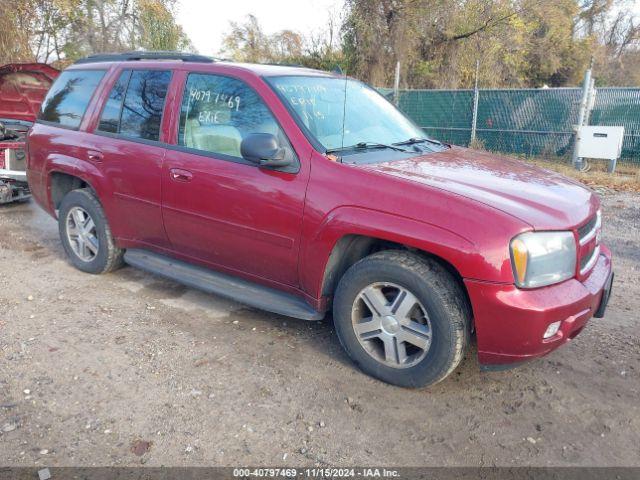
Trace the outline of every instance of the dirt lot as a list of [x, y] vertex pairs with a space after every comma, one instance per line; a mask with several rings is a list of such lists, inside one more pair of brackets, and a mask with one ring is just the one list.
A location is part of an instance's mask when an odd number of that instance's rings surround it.
[[328, 321], [309, 323], [256, 311], [220, 298], [209, 296], [128, 267], [106, 276], [89, 276], [71, 268], [58, 241], [56, 223], [33, 204], [0, 207], [0, 464], [61, 466], [126, 465], [403, 465], [640, 465], [640, 194], [605, 194], [605, 238], [614, 252], [617, 281], [606, 318], [592, 321], [576, 340], [545, 358], [512, 371], [480, 373], [473, 350], [450, 378], [430, 389], [405, 390], [380, 383], [356, 371], [343, 352]]

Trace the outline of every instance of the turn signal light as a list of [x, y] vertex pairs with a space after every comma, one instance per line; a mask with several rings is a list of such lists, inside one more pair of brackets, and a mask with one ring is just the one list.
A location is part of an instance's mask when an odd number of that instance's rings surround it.
[[511, 242], [512, 257], [517, 278], [519, 284], [524, 284], [527, 270], [528, 254], [527, 248], [525, 244], [522, 240], [516, 238]]

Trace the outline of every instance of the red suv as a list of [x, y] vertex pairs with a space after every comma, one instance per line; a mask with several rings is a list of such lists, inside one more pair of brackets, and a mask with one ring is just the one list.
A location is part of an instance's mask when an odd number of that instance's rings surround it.
[[475, 331], [480, 365], [496, 369], [544, 355], [576, 336], [592, 316], [602, 317], [613, 280], [610, 251], [600, 242], [601, 218], [599, 198], [584, 186], [553, 173], [491, 154], [444, 144], [430, 138], [374, 90], [354, 79], [304, 68], [220, 62], [196, 55], [136, 52], [88, 57], [62, 72], [44, 100], [38, 120], [28, 135], [28, 178], [35, 200], [58, 220], [61, 240], [74, 266], [88, 273], [105, 273], [125, 263], [272, 312], [307, 320], [321, 320], [331, 309], [338, 337], [351, 358], [366, 373], [393, 384], [413, 387], [437, 383], [457, 368]]

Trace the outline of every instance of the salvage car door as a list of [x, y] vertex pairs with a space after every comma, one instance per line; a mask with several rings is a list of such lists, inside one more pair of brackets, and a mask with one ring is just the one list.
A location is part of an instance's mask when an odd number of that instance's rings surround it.
[[[164, 224], [172, 246], [177, 252], [232, 272], [239, 272], [287, 285], [298, 285], [297, 262], [307, 175], [300, 170], [297, 156], [275, 117], [257, 92], [243, 81], [227, 76], [191, 72], [186, 79], [181, 103], [177, 143], [167, 151], [162, 178]], [[294, 161], [291, 166], [281, 169], [260, 168], [242, 157], [240, 147], [242, 140], [251, 133], [272, 133]]]

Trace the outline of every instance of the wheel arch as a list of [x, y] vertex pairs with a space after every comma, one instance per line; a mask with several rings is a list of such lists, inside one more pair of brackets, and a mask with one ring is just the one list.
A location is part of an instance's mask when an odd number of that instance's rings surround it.
[[85, 179], [77, 175], [55, 170], [49, 173], [48, 179], [50, 202], [51, 205], [54, 210], [58, 209], [65, 195], [74, 190], [82, 188], [89, 188], [95, 195], [96, 193], [95, 189], [91, 183]]
[[71, 156], [56, 154], [50, 154], [47, 159], [45, 172], [46, 176], [44, 180], [47, 194], [46, 199], [48, 203], [49, 210], [53, 215], [58, 208], [62, 199], [69, 191], [79, 188], [89, 188], [97, 198], [102, 182], [103, 176], [99, 169], [94, 165]]
[[354, 234], [345, 234], [336, 242], [330, 254], [326, 264], [323, 276], [321, 291], [322, 296], [329, 299], [329, 305], [340, 280], [349, 268], [360, 260], [374, 253], [384, 250], [402, 250], [416, 254], [421, 257], [435, 260], [452, 276], [464, 294], [467, 305], [471, 308], [470, 298], [461, 273], [456, 266], [446, 259], [432, 252], [403, 243], [394, 242], [380, 237]]

